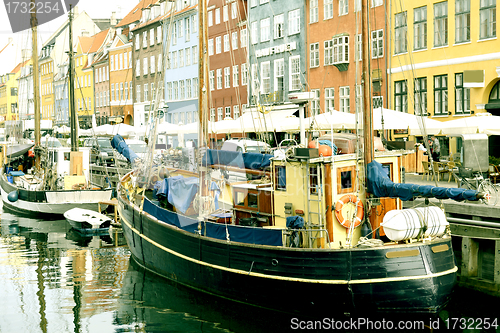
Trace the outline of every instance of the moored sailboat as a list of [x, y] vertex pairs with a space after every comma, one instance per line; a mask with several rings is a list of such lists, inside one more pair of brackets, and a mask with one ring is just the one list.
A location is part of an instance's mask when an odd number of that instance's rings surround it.
[[[71, 149], [63, 147], [55, 138], [54, 141], [45, 140], [46, 145], [41, 145], [40, 130], [40, 100], [38, 84], [38, 80], [33, 79], [34, 89], [35, 133], [34, 162], [28, 158], [24, 161], [29, 164], [23, 166], [23, 170], [28, 170], [28, 175], [21, 171], [11, 183], [8, 178], [7, 168], [2, 167], [0, 174], [0, 184], [4, 209], [27, 215], [61, 215], [68, 210], [75, 208], [89, 209], [97, 211], [99, 202], [110, 200], [112, 189], [94, 189], [88, 180], [90, 150], [86, 149], [79, 151], [76, 133], [77, 125], [74, 99], [73, 62], [72, 28], [71, 21], [73, 12], [69, 11], [69, 66], [69, 82], [71, 121]], [[31, 16], [33, 60], [33, 77], [38, 78], [37, 22], [35, 12]]]
[[[356, 154], [332, 155], [326, 148], [321, 156], [320, 150], [297, 147], [281, 157], [259, 154], [215, 151], [207, 150], [203, 158], [198, 182], [173, 169], [158, 178], [151, 176], [150, 167], [135, 170], [122, 178], [118, 188], [119, 212], [124, 234], [135, 261], [159, 275], [195, 289], [240, 302], [289, 312], [342, 314], [362, 311], [389, 313], [438, 313], [446, 303], [456, 280], [456, 267], [446, 218], [440, 209], [424, 207], [417, 211], [402, 210], [398, 197], [407, 200], [417, 196], [436, 195], [417, 189], [390, 192], [400, 180], [401, 153], [390, 151], [374, 153], [369, 99], [370, 93], [365, 93], [364, 122], [364, 162]], [[228, 192], [233, 206], [231, 210], [209, 209], [218, 202], [218, 193], [226, 189], [211, 186], [209, 167], [224, 163], [232, 166], [271, 170], [269, 178], [261, 181], [232, 184]], [[200, 147], [204, 143], [206, 104], [205, 70], [206, 56], [202, 51], [207, 39], [200, 30]], [[453, 195], [456, 200], [477, 200], [477, 192], [458, 189]], [[199, 2], [200, 28], [205, 20], [206, 2]], [[386, 184], [381, 192], [373, 184]], [[370, 240], [365, 236], [379, 235]]]

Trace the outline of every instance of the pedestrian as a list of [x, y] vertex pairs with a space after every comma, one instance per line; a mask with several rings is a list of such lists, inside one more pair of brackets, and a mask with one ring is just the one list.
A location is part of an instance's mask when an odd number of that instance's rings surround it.
[[439, 162], [440, 160], [440, 144], [438, 139], [434, 136], [431, 137], [432, 143], [432, 157], [435, 162]]

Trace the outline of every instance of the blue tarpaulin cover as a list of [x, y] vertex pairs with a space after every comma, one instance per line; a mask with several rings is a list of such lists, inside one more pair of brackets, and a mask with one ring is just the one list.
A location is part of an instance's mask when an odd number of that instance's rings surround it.
[[367, 175], [368, 179], [367, 183], [368, 191], [377, 197], [386, 197], [399, 198], [404, 201], [412, 200], [417, 197], [422, 197], [442, 199], [452, 199], [456, 201], [461, 201], [465, 200], [472, 201], [477, 201], [477, 191], [458, 188], [451, 188], [439, 187], [428, 185], [393, 183], [387, 175], [387, 173], [383, 168], [382, 164], [376, 161], [372, 161], [367, 168], [368, 173]]
[[156, 194], [159, 197], [166, 197], [168, 202], [174, 206], [177, 210], [185, 214], [187, 210], [191, 204], [198, 190], [199, 182], [198, 177], [193, 177], [185, 178], [182, 176], [177, 176], [173, 177], [165, 178], [161, 183]]
[[216, 150], [208, 149], [205, 155], [203, 156], [202, 165], [217, 165], [217, 164], [242, 168], [257, 170], [262, 170], [265, 168], [270, 166], [270, 159], [274, 156], [270, 154], [252, 153], [246, 153], [222, 150]]
[[136, 159], [138, 158], [138, 155], [129, 148], [122, 137], [118, 134], [116, 134], [111, 141], [111, 146], [115, 149], [126, 158], [131, 163]]
[[[282, 231], [278, 229], [268, 229], [230, 225], [208, 222], [203, 222], [201, 225], [201, 234], [213, 238], [226, 241], [228, 236], [231, 241], [253, 244], [277, 246], [283, 246]], [[183, 230], [193, 233], [198, 232], [198, 223], [197, 219], [181, 215], [162, 208], [152, 203], [149, 199], [145, 198], [144, 203], [144, 211], [153, 216], [159, 220], [175, 226]]]

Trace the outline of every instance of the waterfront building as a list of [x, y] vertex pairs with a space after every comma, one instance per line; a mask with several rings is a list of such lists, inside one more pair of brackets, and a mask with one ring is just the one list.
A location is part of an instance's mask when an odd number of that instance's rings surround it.
[[8, 73], [0, 76], [0, 125], [7, 121], [15, 121], [19, 120], [18, 97], [18, 80], [21, 73], [21, 68], [27, 61], [23, 63], [20, 63], [12, 70]]
[[94, 89], [93, 85], [94, 81], [94, 74], [92, 64], [94, 57], [110, 40], [114, 34], [114, 29], [110, 28], [89, 37], [82, 36], [78, 38], [75, 56], [74, 58], [75, 64], [75, 98], [76, 108], [78, 115], [80, 127], [87, 128], [92, 126], [92, 117], [94, 114]]
[[[237, 119], [244, 111], [248, 105], [247, 90], [248, 75], [247, 48], [248, 42], [246, 8], [246, 1], [239, 0], [229, 1], [216, 0], [210, 2], [207, 12], [208, 18], [208, 50], [210, 65], [209, 79], [210, 93], [209, 109], [210, 113], [210, 120], [214, 122], [228, 118]], [[225, 134], [219, 134], [217, 139], [225, 138]]]
[[[307, 33], [304, 40], [307, 47], [306, 77], [309, 91], [314, 92], [315, 98], [309, 105], [310, 116], [333, 110], [354, 113], [356, 107], [362, 108], [361, 64], [363, 48], [362, 42], [361, 27], [361, 1], [346, 1], [342, 0], [337, 3], [330, 0], [315, 0], [306, 2]], [[384, 0], [371, 0], [369, 13], [370, 29], [370, 56], [372, 103], [373, 107], [387, 107], [386, 52], [385, 52], [387, 29]]]
[[[165, 79], [165, 85], [167, 106], [166, 121], [175, 124], [186, 124], [198, 122], [198, 85], [199, 41], [198, 33], [199, 29], [198, 20], [198, 2], [193, 0], [187, 1], [176, 0], [173, 11], [172, 28], [171, 38], [166, 34], [165, 39], [168, 46], [168, 50]], [[184, 141], [192, 140], [196, 143], [198, 138], [196, 134], [185, 134]], [[180, 145], [174, 137], [173, 147]]]
[[110, 88], [107, 89], [110, 91], [110, 121], [117, 123], [125, 122], [125, 124], [134, 125], [134, 110], [132, 97], [133, 93], [132, 68], [132, 43], [124, 34], [116, 34], [108, 50], [109, 74], [109, 82]]
[[142, 8], [142, 15], [138, 24], [131, 31], [133, 35], [132, 65], [133, 67], [132, 80], [132, 84], [134, 88], [133, 96], [134, 104], [134, 113], [133, 118], [135, 126], [143, 126], [147, 124], [151, 118], [154, 103], [156, 96], [156, 88], [161, 84], [160, 77], [163, 66], [163, 34], [162, 19], [164, 18], [166, 10], [166, 2], [155, 2], [146, 7]]
[[[389, 50], [391, 57], [389, 69], [391, 100], [392, 107], [401, 111], [417, 114], [423, 114], [438, 120], [448, 120], [472, 116], [477, 113], [488, 112], [500, 116], [500, 70], [498, 66], [500, 42], [497, 38], [496, 22], [497, 10], [496, 0], [486, 0], [482, 1], [466, 0], [431, 1], [424, 4], [416, 1], [403, 0], [399, 2], [392, 2], [391, 13], [391, 24], [395, 33], [389, 38], [393, 41]], [[444, 156], [461, 150], [461, 138], [440, 137], [441, 145], [441, 155]], [[499, 151], [497, 136], [490, 136], [490, 154]]]
[[33, 81], [33, 67], [31, 55], [30, 51], [25, 50], [26, 59], [27, 59], [21, 67], [20, 71], [20, 75], [18, 79], [18, 106], [19, 118], [22, 122], [22, 120], [34, 119], [34, 104]]
[[68, 80], [68, 62], [64, 62], [58, 66], [57, 70], [54, 76], [54, 91], [55, 105], [54, 109], [55, 113], [54, 126], [69, 126], [69, 107]]
[[95, 111], [96, 124], [101, 125], [109, 123], [109, 118], [111, 117], [110, 98], [110, 89], [109, 56], [107, 48], [105, 48], [97, 53], [92, 64], [94, 75], [94, 89]]
[[39, 57], [39, 64], [40, 86], [40, 104], [41, 120], [54, 120], [54, 108], [55, 104], [54, 93], [54, 60], [51, 56], [55, 44], [49, 44], [42, 47]]
[[[306, 30], [305, 7], [303, 1], [289, 1], [249, 0], [248, 5], [248, 48], [250, 72], [249, 83], [249, 105], [278, 104], [288, 102], [288, 94], [308, 90], [305, 74], [306, 70]], [[216, 79], [216, 85], [219, 84], [221, 74], [215, 73]], [[242, 73], [242, 77], [247, 74]]]

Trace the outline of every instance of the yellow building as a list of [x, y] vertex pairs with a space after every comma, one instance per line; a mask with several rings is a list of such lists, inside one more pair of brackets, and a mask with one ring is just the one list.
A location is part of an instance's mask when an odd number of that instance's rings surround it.
[[[403, 0], [392, 2], [391, 15], [391, 25], [389, 71], [390, 108], [414, 114], [426, 113], [429, 117], [439, 120], [449, 120], [466, 117], [479, 113], [488, 111], [495, 115], [500, 115], [500, 69], [499, 65], [500, 53], [500, 42], [497, 38], [496, 27], [496, 17], [497, 9], [495, 0], [478, 0], [420, 1]], [[442, 155], [456, 152], [462, 143], [455, 138], [441, 137]]]
[[107, 29], [96, 34], [96, 35], [89, 37], [78, 37], [78, 41], [74, 58], [75, 78], [75, 100], [76, 108], [80, 124], [83, 127], [90, 127], [92, 116], [94, 113], [94, 75], [92, 65], [94, 55], [108, 42], [114, 32], [113, 29]]
[[18, 93], [18, 79], [21, 72], [21, 68], [27, 61], [23, 65], [23, 63], [18, 64], [11, 72], [4, 75], [0, 76], [0, 124], [4, 124], [6, 120], [8, 121], [15, 120], [19, 120]]
[[39, 60], [40, 90], [40, 99], [41, 97], [40, 105], [41, 119], [46, 120], [54, 120], [54, 107], [55, 103], [54, 88], [53, 84], [54, 80], [54, 61], [51, 55], [52, 51], [54, 47], [54, 44], [50, 44], [43, 47], [41, 51]]

